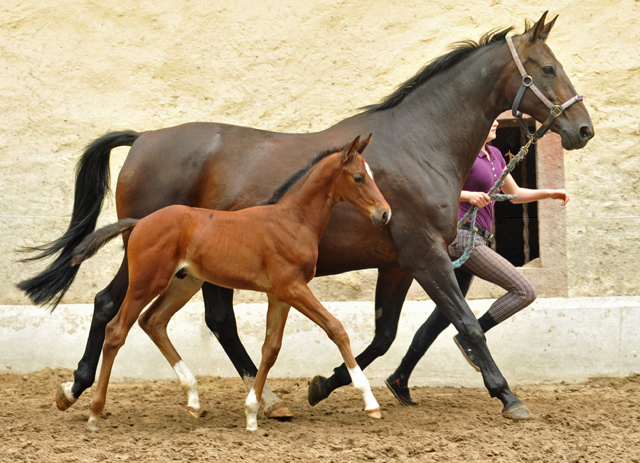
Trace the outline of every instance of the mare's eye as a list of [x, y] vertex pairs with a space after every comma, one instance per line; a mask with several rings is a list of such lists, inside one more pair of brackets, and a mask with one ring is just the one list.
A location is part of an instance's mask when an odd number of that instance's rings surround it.
[[553, 76], [555, 75], [555, 71], [553, 67], [551, 66], [544, 66], [542, 69], [543, 73], [548, 76]]
[[353, 177], [354, 181], [359, 184], [363, 184], [364, 182], [364, 178], [363, 176], [359, 174], [355, 174]]

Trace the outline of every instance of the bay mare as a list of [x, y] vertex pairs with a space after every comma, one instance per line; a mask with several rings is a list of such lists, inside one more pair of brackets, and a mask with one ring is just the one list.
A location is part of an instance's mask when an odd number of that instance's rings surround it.
[[[323, 153], [285, 182], [266, 204], [237, 211], [216, 211], [179, 205], [167, 206], [141, 219], [124, 219], [100, 229], [86, 237], [74, 251], [72, 265], [78, 265], [93, 255], [107, 242], [122, 234], [127, 244], [129, 283], [126, 296], [115, 318], [107, 325], [100, 376], [92, 401], [87, 429], [96, 431], [105, 405], [109, 379], [114, 360], [136, 319], [172, 365], [189, 396], [189, 410], [196, 417], [200, 416], [197, 382], [168, 338], [166, 329], [171, 317], [189, 301], [205, 281], [226, 287], [266, 292], [268, 296], [267, 325], [260, 366], [245, 405], [248, 430], [257, 430], [257, 414], [266, 378], [279, 353], [289, 310], [291, 305], [321, 327], [338, 347], [348, 368], [354, 386], [363, 397], [365, 410], [370, 417], [381, 418], [380, 408], [352, 352], [348, 336], [343, 326], [314, 296], [307, 284], [314, 277], [319, 244], [334, 205], [347, 200], [376, 226], [385, 226], [391, 218], [390, 208], [375, 183], [371, 169], [360, 155], [371, 140], [371, 134], [361, 145], [359, 136], [340, 151]], [[152, 302], [151, 306], [141, 315], [146, 306]]]
[[[60, 254], [45, 271], [19, 285], [36, 304], [57, 304], [73, 280], [78, 269], [70, 266], [72, 249], [93, 230], [109, 184], [109, 155], [113, 147], [132, 146], [119, 176], [116, 193], [118, 218], [141, 218], [167, 205], [178, 204], [233, 211], [251, 206], [267, 198], [275, 186], [319, 150], [342, 145], [360, 133], [375, 133], [365, 157], [376, 173], [376, 182], [395, 213], [389, 227], [375, 227], [346, 203], [336, 206], [320, 244], [317, 276], [368, 268], [378, 269], [375, 303], [376, 324], [374, 341], [356, 358], [362, 369], [386, 352], [395, 338], [400, 311], [412, 280], [416, 280], [477, 354], [483, 378], [490, 395], [501, 400], [506, 417], [527, 418], [530, 413], [510, 389], [491, 356], [478, 323], [459, 290], [446, 249], [455, 236], [459, 193], [494, 119], [511, 106], [523, 81], [504, 39], [512, 28], [485, 34], [479, 42], [460, 42], [451, 52], [434, 60], [382, 102], [321, 132], [306, 134], [285, 134], [214, 123], [194, 123], [143, 133], [129, 131], [110, 133], [92, 143], [79, 161], [73, 216], [68, 230], [60, 239], [35, 249], [42, 251], [34, 259]], [[58, 392], [58, 407], [65, 410], [93, 383], [107, 323], [115, 316], [126, 294], [128, 272], [126, 258], [111, 283], [97, 295], [86, 349], [71, 382], [63, 384]], [[554, 104], [561, 104], [577, 95], [568, 77], [545, 42], [557, 18], [547, 23], [545, 12], [537, 23], [512, 39], [530, 77]], [[205, 283], [203, 290], [206, 321], [248, 386], [258, 371], [238, 339], [232, 303], [233, 290]], [[592, 122], [582, 101], [565, 109], [549, 128], [561, 136], [563, 149], [582, 149], [594, 134]], [[344, 363], [329, 378], [315, 377], [309, 389], [309, 400], [312, 405], [326, 398], [335, 389], [351, 382]], [[532, 91], [525, 91], [518, 108], [542, 123], [550, 111]], [[266, 389], [263, 399], [267, 406], [279, 400]]]

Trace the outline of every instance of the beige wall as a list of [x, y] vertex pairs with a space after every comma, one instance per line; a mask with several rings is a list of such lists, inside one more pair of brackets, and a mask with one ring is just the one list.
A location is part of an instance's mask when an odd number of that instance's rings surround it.
[[[146, 2], [118, 0], [112, 2], [31, 0], [26, 2], [6, 1], [0, 7], [0, 93], [3, 109], [0, 113], [0, 254], [6, 264], [0, 268], [0, 305], [29, 303], [13, 286], [42, 267], [16, 263], [16, 247], [43, 243], [61, 235], [67, 227], [73, 199], [73, 168], [83, 146], [108, 131], [127, 129], [142, 131], [193, 121], [216, 121], [282, 131], [318, 131], [356, 112], [357, 108], [378, 101], [430, 60], [446, 51], [448, 43], [469, 38], [476, 39], [491, 29], [513, 25], [521, 33], [525, 17], [534, 20], [551, 4], [540, 1], [318, 1], [244, 1], [227, 2], [196, 0]], [[640, 147], [640, 1], [555, 1], [550, 15], [561, 14], [548, 42], [580, 93], [584, 93], [597, 135], [584, 150], [565, 153], [566, 185], [573, 198], [567, 209], [567, 241], [570, 296], [640, 295]], [[84, 265], [64, 302], [86, 303], [112, 279], [123, 253], [115, 243]], [[341, 275], [315, 283], [322, 298], [340, 300], [372, 298], [376, 272]], [[119, 148], [112, 154], [112, 174], [115, 178], [128, 149]], [[99, 224], [111, 222], [116, 216], [111, 198]], [[424, 297], [418, 290], [411, 296]]]

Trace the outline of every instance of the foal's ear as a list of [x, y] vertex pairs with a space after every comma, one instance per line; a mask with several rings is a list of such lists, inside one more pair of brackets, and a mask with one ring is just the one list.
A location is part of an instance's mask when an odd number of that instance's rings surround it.
[[342, 150], [340, 158], [340, 162], [344, 164], [352, 160], [353, 159], [353, 155], [356, 151], [359, 145], [360, 140], [360, 136], [357, 136], [353, 141]]
[[[545, 34], [544, 38], [540, 37], [543, 32], [545, 28], [545, 22], [548, 11], [545, 11], [539, 20], [527, 33], [529, 36], [528, 42], [535, 42], [539, 37], [542, 41], [546, 38]], [[551, 23], [551, 27], [554, 22]], [[547, 29], [547, 34], [549, 32]]]
[[370, 142], [372, 138], [372, 132], [364, 141], [360, 142], [359, 147], [358, 145], [357, 152], [360, 154], [362, 154]]

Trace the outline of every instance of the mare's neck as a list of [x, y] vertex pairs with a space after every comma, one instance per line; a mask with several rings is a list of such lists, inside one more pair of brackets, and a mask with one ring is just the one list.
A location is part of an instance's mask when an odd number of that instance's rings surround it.
[[499, 114], [510, 107], [511, 103], [506, 95], [505, 88], [515, 69], [506, 43], [503, 42], [480, 48], [449, 69], [433, 76], [407, 96], [398, 106], [386, 111], [393, 111], [395, 119], [414, 142], [414, 155], [450, 178], [457, 178], [461, 186], [468, 174], [480, 150], [483, 146], [492, 124]]

